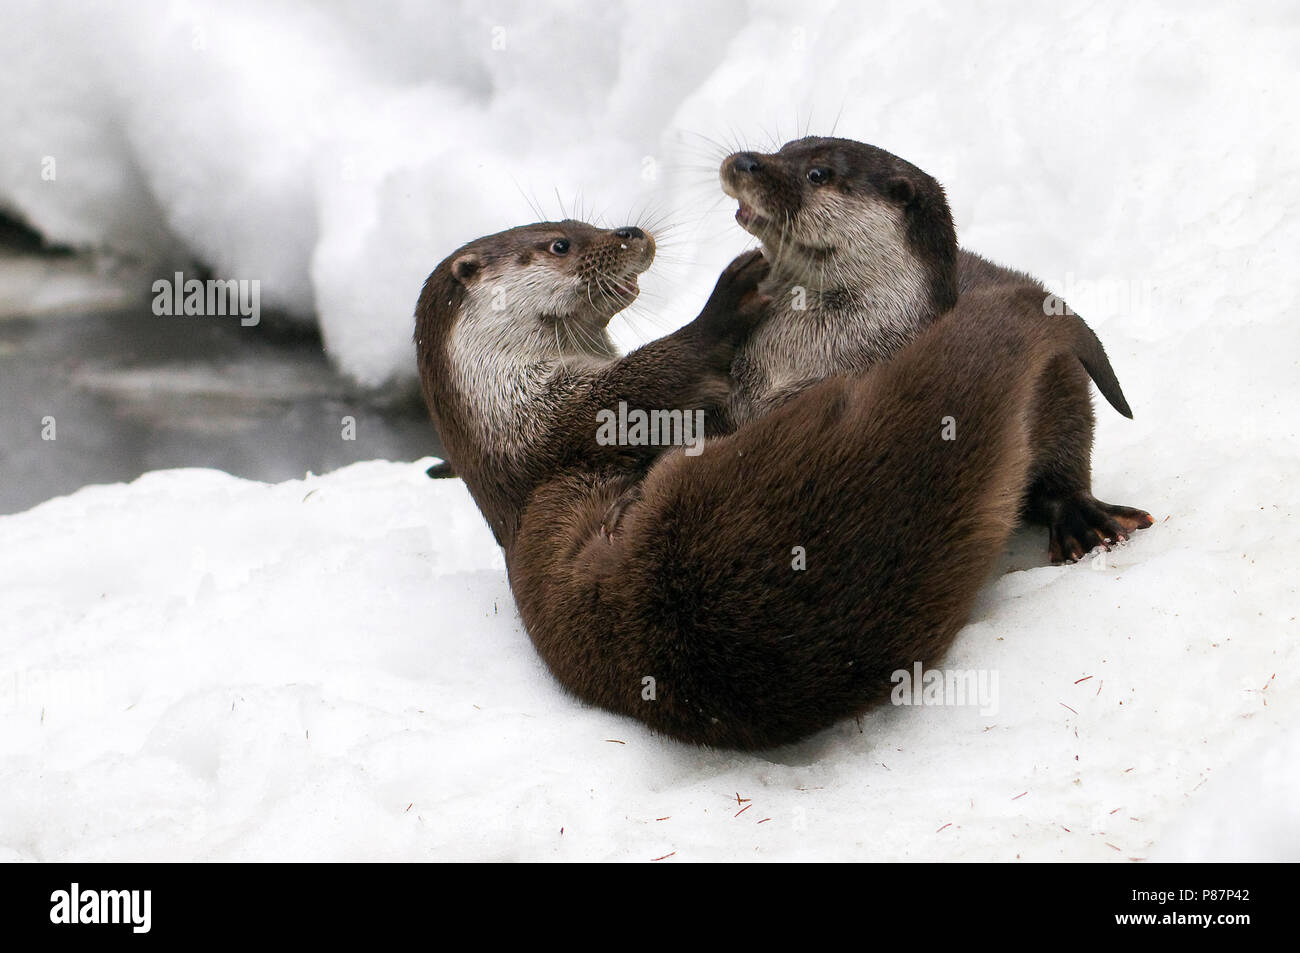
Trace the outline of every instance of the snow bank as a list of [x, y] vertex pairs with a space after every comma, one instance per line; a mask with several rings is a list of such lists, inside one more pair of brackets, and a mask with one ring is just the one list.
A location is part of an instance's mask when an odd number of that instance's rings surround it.
[[[964, 243], [1060, 282], [1103, 282], [1111, 296], [1072, 293], [1094, 316], [1112, 315], [1158, 276], [1169, 306], [1185, 291], [1231, 291], [1231, 275], [1248, 263], [1262, 275], [1278, 266], [1287, 205], [1252, 195], [1295, 197], [1295, 80], [1290, 58], [1300, 36], [1293, 7], [1259, 7], [1246, 16], [1216, 4], [1008, 4], [968, 10], [942, 5], [728, 2], [701, 9], [695, 3], [448, 3], [162, 2], [121, 5], [16, 0], [8, 5], [0, 46], [11, 80], [0, 94], [0, 205], [20, 213], [51, 239], [170, 261], [178, 246], [228, 277], [262, 280], [263, 305], [319, 318], [329, 351], [346, 371], [367, 384], [412, 375], [411, 312], [422, 281], [435, 263], [467, 239], [538, 217], [574, 211], [612, 223], [663, 216], [678, 225], [632, 320], [616, 322], [621, 342], [634, 343], [689, 319], [724, 261], [747, 245], [716, 185], [716, 163], [732, 144], [768, 145], [808, 130], [865, 138], [915, 161], [948, 185]], [[56, 160], [56, 179], [42, 177], [46, 157]]]

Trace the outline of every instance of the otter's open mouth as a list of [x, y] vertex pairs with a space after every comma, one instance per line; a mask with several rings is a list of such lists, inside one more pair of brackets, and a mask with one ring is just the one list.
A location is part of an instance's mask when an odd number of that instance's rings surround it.
[[736, 221], [744, 228], [750, 232], [766, 227], [770, 221], [760, 214], [751, 206], [740, 200], [735, 216]]
[[618, 279], [615, 279], [610, 282], [611, 289], [615, 295], [623, 297], [635, 298], [639, 293], [639, 288], [636, 275], [633, 275]]
[[739, 204], [734, 218], [742, 228], [761, 238], [760, 231], [770, 230], [771, 220], [759, 211], [751, 201], [747, 201], [745, 193], [751, 192], [750, 188], [740, 189], [737, 183], [732, 180], [732, 175], [725, 170], [721, 177], [721, 182], [723, 193], [736, 200]]
[[797, 249], [810, 258], [819, 259], [825, 258], [835, 253], [835, 248], [830, 246], [816, 246], [808, 244], [795, 238], [786, 229], [778, 229], [772, 219], [768, 218], [742, 199], [738, 199], [739, 205], [734, 219], [748, 232], [770, 246], [778, 245], [783, 249]]
[[606, 298], [618, 302], [629, 303], [639, 296], [638, 276], [634, 273], [617, 277], [605, 275], [600, 277], [595, 283], [595, 289]]

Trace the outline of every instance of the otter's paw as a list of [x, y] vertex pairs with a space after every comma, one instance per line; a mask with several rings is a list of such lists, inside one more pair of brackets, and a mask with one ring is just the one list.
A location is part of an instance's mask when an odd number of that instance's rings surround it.
[[619, 523], [627, 508], [636, 502], [641, 498], [642, 493], [640, 483], [621, 494], [609, 508], [602, 518], [600, 529], [600, 535], [608, 541], [613, 542]]
[[696, 321], [712, 334], [720, 334], [730, 331], [748, 332], [765, 313], [771, 298], [758, 293], [758, 284], [768, 275], [769, 265], [758, 248], [740, 255], [730, 263], [720, 276], [712, 294]]
[[1104, 503], [1085, 492], [1056, 501], [1054, 517], [1050, 524], [1050, 541], [1049, 552], [1052, 563], [1074, 562], [1082, 558], [1086, 553], [1099, 546], [1109, 549], [1110, 544], [1124, 540], [1138, 530], [1151, 526], [1154, 521], [1150, 514], [1135, 508]]

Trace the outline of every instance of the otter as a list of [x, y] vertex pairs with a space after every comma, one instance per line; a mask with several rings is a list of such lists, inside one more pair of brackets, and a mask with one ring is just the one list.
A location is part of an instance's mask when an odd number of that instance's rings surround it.
[[509, 549], [530, 492], [558, 472], [607, 468], [631, 488], [636, 477], [663, 448], [658, 445], [597, 444], [597, 413], [624, 405], [644, 409], [720, 414], [730, 389], [728, 373], [737, 346], [757, 318], [764, 301], [754, 291], [767, 266], [759, 251], [740, 256], [725, 270], [699, 317], [676, 332], [620, 358], [606, 330], [609, 320], [639, 296], [638, 278], [656, 254], [653, 237], [635, 225], [609, 230], [568, 220], [522, 226], [468, 243], [440, 264], [428, 277], [418, 303], [415, 337], [422, 392], [449, 458], [450, 470], [463, 479], [501, 546]]
[[[762, 243], [772, 267], [762, 290], [774, 300], [771, 313], [742, 348], [732, 368], [736, 386], [727, 414], [732, 427], [756, 418], [813, 383], [830, 375], [861, 372], [887, 359], [966, 296], [976, 293], [1001, 293], [1012, 299], [1036, 293], [1041, 306], [1049, 294], [1037, 280], [960, 249], [945, 193], [936, 180], [911, 163], [874, 146], [847, 139], [809, 137], [786, 143], [776, 154], [734, 153], [721, 162], [722, 191], [739, 201], [735, 220]], [[1036, 457], [1022, 515], [1049, 528], [1049, 554], [1053, 562], [1075, 561], [1093, 548], [1124, 539], [1154, 522], [1146, 511], [1099, 501], [1091, 493], [1091, 454], [1095, 423], [1086, 374], [1075, 359], [1062, 354], [1039, 380], [1042, 420], [1052, 423], [1030, 437]], [[1116, 408], [1131, 418], [1127, 404]]]
[[[451, 459], [504, 548], [508, 576], [521, 618], [540, 656], [563, 686], [586, 703], [638, 719], [656, 731], [690, 743], [747, 750], [793, 742], [864, 711], [889, 693], [893, 671], [936, 661], [962, 627], [1009, 534], [1033, 466], [1030, 437], [1044, 438], [1041, 378], [1063, 357], [1082, 363], [1117, 408], [1125, 401], [1096, 336], [1076, 316], [1046, 318], [1035, 293], [974, 292], [864, 376], [830, 376], [728, 435], [709, 439], [695, 456], [678, 447], [659, 454], [600, 444], [595, 415], [619, 399], [650, 406], [725, 406], [736, 348], [770, 306], [760, 292], [768, 264], [754, 252], [727, 267], [700, 316], [681, 330], [620, 359], [601, 334], [607, 320], [636, 295], [635, 279], [654, 255], [652, 236], [564, 221], [532, 225], [470, 242], [438, 265], [422, 289], [415, 315], [422, 389]], [[635, 483], [640, 489], [612, 536], [601, 531], [608, 513]]]

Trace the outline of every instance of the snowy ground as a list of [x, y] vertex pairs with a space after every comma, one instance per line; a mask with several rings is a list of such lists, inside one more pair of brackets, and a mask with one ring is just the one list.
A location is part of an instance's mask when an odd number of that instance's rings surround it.
[[[16, 3], [0, 51], [29, 81], [1, 95], [0, 200], [52, 239], [162, 262], [178, 245], [228, 276], [262, 279], [264, 303], [318, 314], [333, 358], [363, 383], [410, 375], [410, 312], [423, 275], [460, 241], [534, 216], [519, 193], [579, 195], [610, 219], [646, 203], [681, 223], [638, 310], [667, 328], [690, 316], [722, 262], [746, 245], [712, 179], [720, 152], [695, 133], [760, 145], [809, 125], [874, 142], [918, 162], [947, 185], [964, 245], [1040, 274], [1084, 314], [1106, 343], [1137, 420], [1101, 412], [1094, 471], [1100, 497], [1151, 509], [1159, 523], [1103, 562], [1042, 566], [1046, 540], [1025, 533], [949, 657], [948, 666], [997, 672], [1000, 708], [890, 708], [764, 758], [691, 750], [565, 697], [543, 669], [515, 618], [498, 553], [461, 485], [425, 479], [422, 463], [369, 462], [303, 481], [263, 486], [209, 470], [154, 472], [129, 485], [90, 487], [0, 522], [0, 851], [10, 859], [322, 858], [1085, 859], [1235, 857], [1300, 859], [1297, 663], [1297, 281], [1297, 5], [1065, 5], [1041, 9], [728, 3], [706, 18], [640, 4], [546, 14], [451, 4], [432, 14], [402, 3], [311, 10], [296, 3], [95, 7]], [[56, 182], [39, 178], [43, 156], [59, 156]]]
[[[127, 485], [92, 487], [0, 521], [0, 666], [13, 674], [0, 709], [0, 847], [10, 859], [534, 858], [635, 860], [780, 858], [1108, 860], [1235, 849], [1240, 838], [1215, 835], [1218, 823], [1248, 820], [1256, 856], [1300, 858], [1297, 761], [1251, 751], [1279, 731], [1293, 740], [1297, 709], [1293, 526], [1295, 491], [1262, 468], [1179, 473], [1179, 448], [1154, 421], [1129, 449], [1104, 453], [1101, 487], [1173, 515], [1105, 562], [1012, 571], [994, 582], [946, 664], [998, 673], [998, 708], [891, 708], [762, 757], [693, 750], [566, 697], [538, 661], [514, 613], [499, 554], [461, 484], [426, 479], [421, 464], [375, 462], [276, 486], [243, 481], [215, 471], [161, 471]], [[1026, 533], [1015, 559], [1041, 562], [1042, 537]]]

